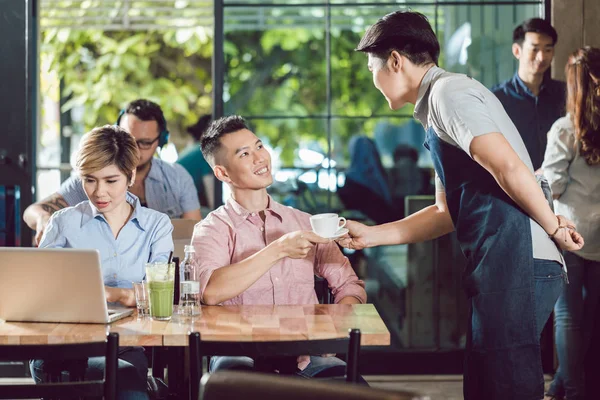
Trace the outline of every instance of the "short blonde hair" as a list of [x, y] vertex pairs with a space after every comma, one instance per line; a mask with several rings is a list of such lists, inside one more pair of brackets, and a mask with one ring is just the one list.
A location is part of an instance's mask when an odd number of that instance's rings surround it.
[[139, 162], [139, 151], [135, 140], [133, 136], [122, 128], [112, 125], [107, 125], [94, 128], [83, 137], [77, 156], [76, 163], [76, 168], [81, 176], [87, 175], [106, 167], [114, 164], [127, 178], [131, 183], [133, 172], [136, 168]]

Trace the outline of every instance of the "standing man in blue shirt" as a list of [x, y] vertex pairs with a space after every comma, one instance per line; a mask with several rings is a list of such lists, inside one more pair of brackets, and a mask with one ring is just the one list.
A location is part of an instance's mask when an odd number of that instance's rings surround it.
[[518, 61], [518, 70], [512, 78], [493, 87], [492, 91], [499, 99], [518, 130], [530, 155], [534, 170], [539, 170], [542, 164], [547, 142], [547, 134], [554, 122], [565, 114], [566, 85], [562, 82], [551, 79], [547, 73], [554, 56], [554, 48], [558, 38], [556, 30], [547, 21], [537, 18], [533, 18], [525, 21], [514, 29], [512, 50], [513, 54]]
[[[137, 180], [128, 190], [138, 198], [142, 206], [167, 214], [171, 218], [201, 219], [200, 205], [192, 177], [181, 165], [168, 163], [154, 156], [157, 149], [167, 143], [169, 134], [167, 130], [166, 121], [159, 105], [147, 100], [140, 99], [130, 102], [121, 113], [117, 121], [117, 125], [131, 133], [137, 144], [140, 155], [136, 171]], [[63, 208], [76, 205], [87, 199], [80, 177], [74, 176], [64, 181], [58, 191], [50, 196], [30, 206], [25, 210], [23, 218], [30, 228], [36, 230], [35, 243], [39, 243], [50, 216], [55, 212]]]

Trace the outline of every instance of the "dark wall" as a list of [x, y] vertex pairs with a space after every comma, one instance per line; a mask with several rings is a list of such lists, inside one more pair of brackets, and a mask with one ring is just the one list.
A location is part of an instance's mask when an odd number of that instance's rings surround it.
[[35, 171], [35, 142], [37, 123], [38, 81], [39, 77], [38, 60], [38, 0], [0, 0], [0, 52], [1, 56], [0, 67], [0, 119], [2, 123], [0, 130], [0, 212], [4, 220], [0, 221], [5, 245], [18, 245], [27, 246], [31, 245], [31, 231], [22, 220], [22, 212], [32, 201]]

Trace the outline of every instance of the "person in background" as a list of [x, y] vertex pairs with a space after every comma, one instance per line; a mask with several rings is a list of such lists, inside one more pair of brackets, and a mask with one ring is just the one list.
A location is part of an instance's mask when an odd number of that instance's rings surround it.
[[[197, 255], [198, 267], [197, 274], [202, 302], [209, 305], [291, 305], [318, 304], [314, 286], [314, 274], [326, 278], [337, 304], [365, 304], [366, 296], [363, 282], [357, 278], [349, 262], [335, 243], [312, 232], [308, 214], [280, 204], [269, 196], [266, 189], [273, 181], [271, 169], [271, 156], [260, 140], [239, 116], [230, 116], [214, 121], [201, 139], [202, 152], [214, 171], [215, 176], [230, 187], [232, 195], [225, 205], [212, 212], [195, 227], [192, 242]], [[289, 362], [271, 364], [270, 357], [257, 362], [274, 366], [268, 371], [295, 372], [305, 377], [343, 375], [346, 363], [335, 357], [312, 357], [302, 356]], [[254, 369], [256, 360], [246, 357], [211, 357], [210, 371], [222, 369]]]
[[344, 186], [338, 188], [338, 195], [346, 209], [357, 210], [376, 223], [383, 223], [392, 221], [397, 219], [398, 210], [394, 207], [386, 173], [381, 161], [380, 154], [373, 139], [364, 136], [353, 136], [350, 141], [348, 146], [350, 158], [349, 168], [345, 171], [345, 181]]
[[547, 142], [547, 133], [554, 122], [565, 114], [565, 104], [566, 88], [564, 82], [551, 79], [547, 73], [551, 65], [558, 36], [556, 31], [547, 20], [532, 17], [516, 27], [513, 33], [512, 53], [518, 61], [518, 69], [512, 78], [501, 83], [492, 88], [492, 92], [498, 97], [507, 113], [512, 120], [521, 136], [531, 159], [535, 172], [541, 167]]
[[395, 207], [398, 211], [396, 213], [398, 219], [402, 218], [406, 215], [405, 208], [405, 198], [409, 195], [418, 195], [423, 194], [426, 190], [426, 184], [429, 178], [427, 172], [418, 167], [419, 152], [414, 147], [404, 144], [398, 144], [394, 150], [393, 155], [394, 164], [389, 173], [390, 188], [392, 197]]
[[[166, 214], [171, 218], [178, 218], [201, 219], [200, 205], [192, 178], [188, 172], [180, 165], [168, 163], [154, 156], [158, 148], [167, 143], [169, 134], [163, 112], [157, 104], [147, 100], [141, 99], [130, 102], [120, 114], [116, 124], [132, 134], [139, 149], [139, 161], [136, 168], [136, 181], [128, 190], [138, 198], [142, 206], [156, 210]], [[42, 200], [31, 205], [25, 210], [23, 218], [30, 228], [36, 230], [35, 243], [39, 243], [48, 221], [53, 213], [68, 206], [73, 206], [87, 199], [80, 177], [74, 176], [64, 181], [57, 192]]]
[[208, 127], [212, 119], [211, 114], [207, 114], [200, 117], [195, 124], [187, 128], [188, 132], [193, 139], [193, 143], [184, 149], [178, 158], [177, 163], [183, 166], [189, 173], [192, 177], [197, 190], [201, 206], [214, 209], [214, 176], [211, 168], [204, 158], [200, 146], [200, 139], [202, 135]]
[[[134, 137], [120, 127], [107, 125], [92, 130], [84, 136], [77, 158], [76, 167], [82, 187], [87, 199], [74, 206], [64, 208], [52, 214], [39, 244], [39, 248], [63, 248], [96, 249], [100, 252], [101, 266], [107, 302], [116, 303], [133, 308], [136, 304], [131, 282], [144, 280], [146, 262], [166, 262], [173, 249], [172, 233], [173, 227], [168, 217], [160, 212], [141, 206], [139, 199], [128, 191], [137, 179], [136, 168], [139, 162], [139, 152]], [[148, 368], [146, 357], [141, 347], [121, 347], [119, 351], [117, 386], [119, 399], [148, 399], [146, 384]], [[104, 357], [88, 358], [86, 373], [87, 379], [102, 379], [105, 362]], [[38, 384], [43, 381], [44, 365], [43, 360], [35, 360], [30, 362], [32, 375]]]
[[567, 115], [554, 123], [548, 135], [548, 143], [542, 167], [551, 187], [555, 201], [555, 210], [575, 222], [579, 232], [586, 238], [586, 246], [580, 250], [564, 252], [564, 257], [568, 267], [570, 284], [565, 286], [555, 306], [555, 340], [559, 366], [546, 398], [551, 399], [565, 398], [569, 400], [585, 399], [584, 359], [588, 349], [595, 322], [594, 318], [600, 298], [600, 48], [584, 47], [576, 51], [569, 57], [565, 71], [567, 82]]
[[412, 11], [396, 11], [383, 17], [367, 30], [356, 49], [368, 54], [368, 68], [372, 72], [374, 85], [386, 98], [392, 110], [397, 110], [410, 103], [415, 105], [414, 114], [426, 131], [426, 141], [436, 172], [436, 203], [398, 221], [371, 227], [351, 220], [346, 223], [349, 235], [336, 239], [342, 246], [357, 250], [374, 246], [413, 243], [434, 239], [454, 231], [467, 261], [464, 282], [469, 308], [463, 391], [466, 400], [500, 399], [523, 400], [543, 399], [544, 381], [541, 364], [540, 335], [563, 286], [563, 261], [557, 245], [566, 250], [580, 250], [585, 243], [568, 219], [554, 214], [536, 178], [523, 141], [498, 99], [480, 83], [465, 75], [449, 73], [437, 66], [441, 47], [426, 16]]

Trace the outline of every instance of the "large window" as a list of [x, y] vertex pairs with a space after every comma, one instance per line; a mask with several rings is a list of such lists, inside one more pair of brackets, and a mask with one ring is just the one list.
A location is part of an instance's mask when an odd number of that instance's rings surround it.
[[[222, 68], [222, 82], [215, 82], [216, 108], [226, 114], [240, 114], [249, 120], [254, 131], [265, 140], [272, 151], [275, 182], [268, 191], [279, 201], [311, 213], [332, 211], [371, 223], [398, 218], [430, 203], [433, 195], [431, 161], [423, 146], [424, 130], [412, 117], [412, 105], [392, 113], [384, 98], [373, 85], [365, 55], [354, 50], [366, 28], [388, 12], [409, 8], [427, 15], [438, 36], [442, 49], [440, 66], [450, 71], [468, 74], [489, 87], [514, 75], [516, 63], [511, 51], [513, 28], [528, 17], [544, 17], [545, 1], [356, 1], [333, 0], [320, 2], [251, 0], [225, 0], [216, 2], [215, 40], [216, 68]], [[460, 254], [451, 236], [443, 240], [418, 246], [396, 246], [348, 254], [358, 275], [365, 280], [370, 302], [375, 304], [390, 330], [394, 350], [459, 350], [464, 346], [466, 309], [460, 288]], [[349, 185], [356, 180], [370, 187], [375, 197]], [[393, 200], [380, 208], [377, 196]], [[376, 152], [365, 150], [373, 144]], [[375, 161], [368, 156], [377, 153]]]

